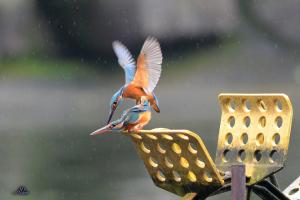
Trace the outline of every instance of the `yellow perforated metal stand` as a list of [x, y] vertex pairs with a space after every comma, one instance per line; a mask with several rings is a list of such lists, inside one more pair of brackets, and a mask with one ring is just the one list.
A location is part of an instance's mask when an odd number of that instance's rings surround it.
[[157, 186], [169, 191], [180, 196], [193, 192], [207, 196], [221, 187], [224, 183], [223, 178], [218, 171], [199, 135], [187, 130], [152, 129], [154, 130], [143, 130], [138, 133], [124, 133], [131, 137], [132, 140], [141, 159], [143, 160], [148, 172]]
[[[164, 129], [142, 130], [137, 133], [123, 133], [131, 138], [141, 159], [142, 159], [147, 169], [155, 184], [159, 187], [181, 196], [186, 200], [204, 198], [229, 186], [224, 184], [224, 174], [226, 174], [226, 182], [230, 182], [230, 172], [233, 165], [245, 164], [247, 180], [247, 185], [253, 185], [282, 169], [286, 161], [287, 157], [293, 113], [291, 102], [286, 94], [219, 94], [219, 101], [222, 112], [215, 164], [212, 159], [200, 136], [188, 130], [174, 130]], [[297, 181], [285, 190], [285, 194], [290, 197], [298, 197], [299, 186]]]
[[230, 171], [230, 167], [234, 164], [245, 164], [246, 168], [246, 175], [249, 179], [248, 186], [255, 183], [283, 168], [287, 156], [293, 112], [291, 103], [287, 95], [281, 94], [219, 94], [219, 101], [222, 111], [217, 150], [216, 157], [216, 164], [219, 169], [225, 171]]

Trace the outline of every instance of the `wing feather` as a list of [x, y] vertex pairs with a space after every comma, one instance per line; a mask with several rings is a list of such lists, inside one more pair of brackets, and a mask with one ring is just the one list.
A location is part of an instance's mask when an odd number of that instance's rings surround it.
[[148, 37], [144, 43], [137, 61], [137, 68], [133, 83], [143, 88], [148, 94], [152, 92], [156, 86], [159, 80], [161, 74], [161, 70], [162, 60], [163, 59], [161, 50], [159, 42], [155, 38], [151, 37]]
[[136, 65], [134, 60], [131, 54], [124, 44], [118, 41], [115, 41], [112, 43], [113, 49], [118, 59], [118, 62], [120, 66], [124, 69], [125, 73], [125, 84], [129, 84], [133, 79], [136, 71]]

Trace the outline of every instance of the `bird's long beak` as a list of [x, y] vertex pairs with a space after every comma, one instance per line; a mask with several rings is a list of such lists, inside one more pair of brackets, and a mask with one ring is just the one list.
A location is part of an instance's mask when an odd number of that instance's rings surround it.
[[109, 114], [109, 118], [108, 119], [107, 124], [109, 124], [115, 111], [115, 109], [111, 109]]
[[92, 135], [96, 135], [108, 132], [112, 129], [109, 128], [109, 125], [108, 125], [106, 126], [105, 126], [95, 131], [90, 134], [92, 137]]

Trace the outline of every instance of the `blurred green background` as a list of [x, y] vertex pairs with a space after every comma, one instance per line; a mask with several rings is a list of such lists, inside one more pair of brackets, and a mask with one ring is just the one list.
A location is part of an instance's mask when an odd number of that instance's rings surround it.
[[[114, 133], [90, 138], [89, 133], [105, 124], [109, 108], [108, 103], [112, 95], [124, 82], [124, 76], [111, 47], [112, 40], [120, 40], [127, 46], [136, 58], [145, 39], [148, 35], [156, 36], [160, 42], [164, 56], [161, 79], [155, 91], [160, 100], [161, 114], [153, 113], [153, 119], [146, 129], [158, 127], [188, 129], [200, 133], [214, 159], [220, 119], [220, 111], [217, 100], [217, 95], [222, 92], [241, 92], [245, 93], [274, 92], [283, 92], [290, 96], [294, 107], [294, 121], [289, 152], [289, 158], [286, 168], [279, 173], [279, 181], [283, 189], [299, 175], [299, 165], [297, 144], [300, 139], [299, 133], [300, 105], [300, 34], [300, 2], [296, 0], [279, 1], [237, 0], [222, 0], [218, 1], [200, 0], [165, 0], [128, 0], [124, 1], [110, 0], [25, 0], [0, 0], [0, 185], [0, 199], [20, 199], [11, 194], [20, 185], [25, 185], [31, 191], [30, 195], [21, 199], [41, 199], [45, 200], [62, 199], [124, 199], [129, 200], [148, 199], [154, 200], [162, 199], [175, 200], [177, 197], [154, 186], [128, 138], [120, 134]], [[135, 103], [129, 101], [114, 114], [116, 118], [123, 109]], [[211, 199], [230, 198], [228, 193]]]

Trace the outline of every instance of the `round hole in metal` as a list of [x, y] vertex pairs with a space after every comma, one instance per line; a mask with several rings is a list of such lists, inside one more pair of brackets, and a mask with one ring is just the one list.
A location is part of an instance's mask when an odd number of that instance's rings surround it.
[[246, 153], [244, 149], [240, 150], [239, 149], [238, 156], [238, 161], [243, 162], [246, 158]]
[[280, 142], [280, 137], [279, 133], [275, 133], [272, 138], [273, 144], [275, 146], [279, 144]]
[[262, 154], [260, 150], [256, 150], [254, 153], [254, 158], [256, 162], [259, 162], [262, 158]]
[[266, 125], [266, 118], [267, 117], [263, 116], [259, 118], [259, 124], [261, 128], [264, 128]]
[[154, 140], [157, 140], [157, 137], [154, 135], [150, 134], [146, 134], [147, 137]]
[[156, 174], [156, 178], [157, 177], [159, 181], [164, 182], [166, 179], [165, 175], [161, 172], [163, 171], [158, 170]]
[[142, 137], [140, 135], [136, 134], [131, 134], [132, 137], [138, 139], [142, 139]]
[[275, 122], [277, 127], [280, 128], [281, 128], [283, 124], [283, 120], [282, 117], [278, 116], [277, 118], [276, 116]]
[[180, 163], [182, 167], [187, 168], [189, 167], [189, 162], [187, 161], [188, 160], [183, 157], [180, 158]]
[[162, 138], [172, 141], [170, 140], [173, 140], [173, 137], [167, 134], [162, 134]]
[[241, 141], [243, 145], [247, 144], [248, 140], [248, 134], [247, 133], [243, 133], [241, 136]]
[[172, 150], [177, 154], [181, 154], [181, 150], [180, 146], [176, 143], [173, 143], [172, 146]]
[[267, 107], [264, 101], [262, 100], [258, 100], [257, 105], [259, 109], [261, 112], [265, 112], [267, 109]]
[[150, 152], [150, 148], [147, 146], [142, 142], [140, 145], [141, 148], [143, 152], [147, 153], [148, 155]]
[[227, 99], [226, 102], [226, 104], [225, 104], [230, 112], [234, 112], [236, 107], [234, 100], [230, 99]]
[[249, 112], [251, 109], [251, 104], [249, 100], [248, 99], [244, 99], [243, 102], [243, 107], [246, 112]]
[[149, 159], [149, 164], [153, 167], [155, 168], [158, 167], [158, 164], [156, 160], [150, 156]]
[[228, 119], [228, 123], [231, 128], [233, 128], [235, 124], [235, 118], [232, 116], [231, 115]]
[[222, 157], [223, 162], [228, 162], [230, 158], [230, 150], [226, 149], [227, 150], [224, 150]]
[[264, 142], [264, 137], [263, 133], [259, 133], [256, 137], [256, 144], [259, 146], [263, 144]]
[[281, 112], [283, 107], [282, 108], [282, 104], [281, 101], [277, 100], [275, 100], [275, 108], [277, 112]]
[[277, 152], [279, 151], [273, 150], [270, 152], [270, 161], [271, 163], [278, 162], [279, 162], [280, 158], [280, 154]]
[[195, 143], [189, 143], [188, 146], [189, 153], [190, 151], [192, 154], [196, 154], [197, 152], [197, 148]]
[[227, 133], [225, 137], [226, 143], [228, 145], [232, 143], [233, 139], [233, 135], [231, 133]]
[[205, 163], [199, 159], [197, 158], [195, 162], [195, 163], [198, 167], [203, 169], [205, 167]]
[[173, 168], [173, 164], [169, 158], [167, 157], [165, 157], [165, 163], [168, 168]]
[[189, 137], [183, 134], [177, 134], [178, 137], [184, 140], [189, 140]]
[[246, 116], [243, 120], [245, 127], [249, 128], [248, 127], [250, 126], [251, 121], [249, 116]]
[[181, 178], [178, 172], [174, 170], [172, 172], [174, 180], [177, 182], [180, 182], [181, 180]]
[[162, 153], [163, 154], [167, 153], [166, 152], [165, 148], [162, 144], [158, 143], [157, 144], [157, 148], [158, 152]]
[[208, 182], [212, 182], [212, 178], [211, 174], [207, 171], [205, 171], [203, 175], [204, 180]]
[[187, 178], [192, 182], [196, 182], [197, 180], [196, 175], [191, 171], [189, 171], [187, 175]]
[[299, 190], [299, 188], [292, 188], [294, 189], [290, 190], [291, 191], [287, 194], [292, 195], [296, 194]]

